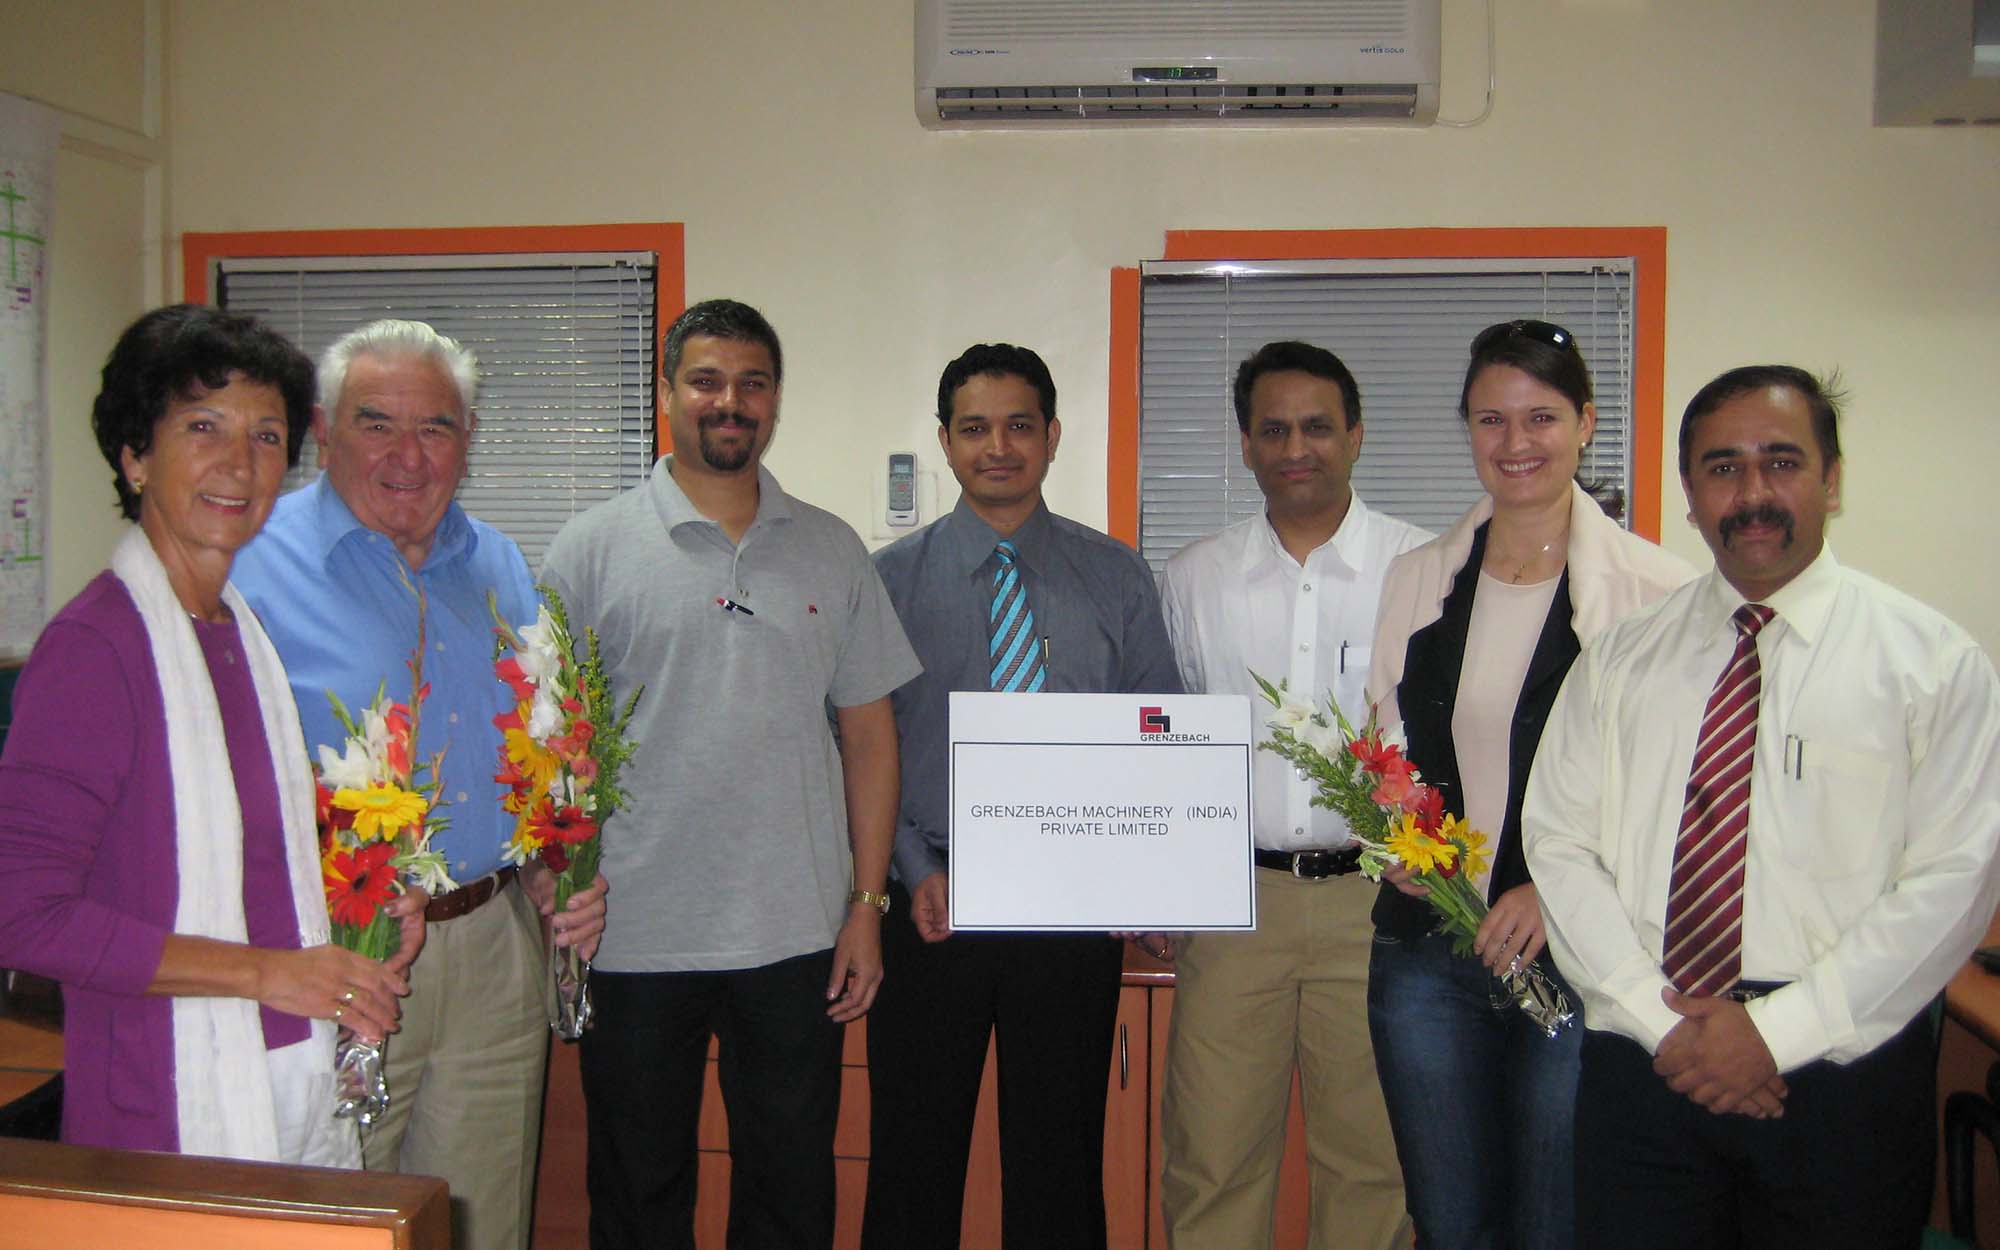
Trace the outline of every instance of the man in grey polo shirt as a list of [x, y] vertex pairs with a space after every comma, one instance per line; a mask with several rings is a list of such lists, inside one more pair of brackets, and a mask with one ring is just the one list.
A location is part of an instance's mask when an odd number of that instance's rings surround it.
[[[665, 334], [662, 351], [673, 454], [658, 461], [647, 483], [574, 519], [555, 539], [542, 572], [578, 624], [598, 631], [615, 699], [646, 686], [630, 731], [638, 751], [620, 777], [630, 799], [605, 828], [605, 873], [621, 884], [595, 965], [596, 1024], [583, 1038], [580, 1061], [588, 1114], [592, 1246], [691, 1247], [697, 1170], [696, 1135], [709, 1035], [716, 1035], [732, 1152], [730, 1245], [830, 1247], [834, 1215], [833, 1135], [838, 1108], [842, 1025], [868, 1010], [882, 977], [880, 934], [898, 788], [896, 729], [887, 694], [920, 670], [860, 539], [835, 516], [790, 497], [760, 464], [777, 422], [783, 360], [775, 331], [754, 308], [718, 299], [690, 307]], [[829, 703], [839, 724], [839, 749], [827, 725]]]

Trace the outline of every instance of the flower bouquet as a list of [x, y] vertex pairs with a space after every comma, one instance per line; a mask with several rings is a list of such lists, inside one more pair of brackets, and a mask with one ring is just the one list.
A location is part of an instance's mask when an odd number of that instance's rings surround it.
[[[431, 837], [445, 827], [437, 797], [441, 752], [424, 762], [414, 759], [421, 709], [429, 690], [422, 677], [424, 603], [420, 593], [417, 646], [408, 664], [413, 686], [409, 702], [388, 702], [385, 682], [357, 719], [331, 690], [327, 692], [331, 708], [346, 735], [340, 751], [321, 744], [315, 769], [322, 868], [334, 942], [369, 958], [386, 961], [400, 946], [400, 925], [382, 906], [403, 890], [406, 878], [435, 896], [454, 888], [442, 854], [430, 847]], [[337, 1117], [353, 1117], [363, 1127], [371, 1126], [388, 1108], [388, 1093], [382, 1072], [385, 1042], [370, 1043], [348, 1034], [337, 1049]]]
[[[1424, 783], [1398, 745], [1385, 741], [1372, 716], [1358, 731], [1329, 697], [1324, 713], [1292, 697], [1282, 683], [1275, 685], [1251, 673], [1274, 710], [1266, 722], [1272, 737], [1258, 745], [1279, 755], [1315, 784], [1313, 804], [1340, 813], [1361, 848], [1360, 869], [1369, 879], [1379, 881], [1387, 868], [1400, 865], [1429, 890], [1426, 900], [1438, 916], [1438, 930], [1452, 937], [1454, 954], [1467, 957], [1488, 906], [1472, 882], [1490, 863], [1485, 835], [1457, 817], [1444, 812], [1442, 792]], [[1566, 995], [1533, 964], [1522, 968], [1518, 959], [1499, 975], [1518, 1007], [1552, 1038], [1574, 1018]]]
[[[555, 875], [555, 911], [565, 911], [573, 894], [594, 882], [600, 861], [600, 826], [626, 798], [618, 786], [618, 773], [635, 748], [624, 734], [643, 687], [634, 691], [620, 710], [612, 701], [594, 630], [585, 629], [581, 656], [560, 596], [541, 586], [544, 599], [535, 622], [516, 631], [500, 614], [495, 600], [488, 595], [500, 641], [496, 672], [515, 697], [516, 707], [493, 721], [503, 733], [497, 781], [510, 788], [501, 805], [516, 817], [515, 829], [504, 850], [508, 861], [521, 866], [538, 859]], [[590, 964], [573, 947], [550, 947], [556, 1006], [551, 1028], [567, 1041], [579, 1038], [593, 1016], [588, 983]]]

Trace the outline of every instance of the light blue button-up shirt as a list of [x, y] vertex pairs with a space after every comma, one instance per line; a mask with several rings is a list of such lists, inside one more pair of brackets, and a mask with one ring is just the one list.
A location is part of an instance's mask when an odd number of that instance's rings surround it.
[[512, 707], [509, 691], [493, 674], [493, 623], [487, 601], [489, 588], [515, 626], [533, 621], [538, 595], [519, 546], [491, 526], [470, 517], [454, 502], [440, 523], [423, 566], [410, 572], [391, 539], [364, 527], [323, 477], [278, 501], [264, 530], [236, 556], [231, 580], [249, 601], [283, 660], [296, 699], [308, 750], [316, 759], [318, 745], [339, 746], [344, 736], [326, 698], [329, 688], [357, 715], [385, 681], [391, 701], [408, 701], [412, 689], [408, 663], [418, 639], [416, 599], [399, 574], [407, 573], [428, 599], [423, 675], [430, 688], [419, 726], [419, 757], [443, 750], [440, 791], [449, 828], [436, 840], [454, 880], [462, 885], [497, 870], [515, 819], [498, 806], [506, 788], [494, 782], [501, 736], [492, 719]]

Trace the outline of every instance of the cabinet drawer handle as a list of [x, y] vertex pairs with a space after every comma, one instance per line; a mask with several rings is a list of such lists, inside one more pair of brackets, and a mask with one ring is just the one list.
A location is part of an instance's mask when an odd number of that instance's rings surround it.
[[1128, 1025], [1121, 1023], [1119, 1027], [1119, 1054], [1120, 1090], [1128, 1089], [1129, 1076]]

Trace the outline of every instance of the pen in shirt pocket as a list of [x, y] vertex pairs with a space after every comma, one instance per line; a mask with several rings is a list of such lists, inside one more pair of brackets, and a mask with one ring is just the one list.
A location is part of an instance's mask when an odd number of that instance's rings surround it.
[[1343, 639], [1340, 645], [1338, 660], [1338, 672], [1343, 675], [1345, 674], [1345, 662], [1349, 644], [1347, 640]]
[[1805, 738], [1792, 734], [1787, 734], [1785, 738], [1784, 751], [1784, 771], [1795, 780], [1803, 780], [1803, 765], [1806, 742]]

